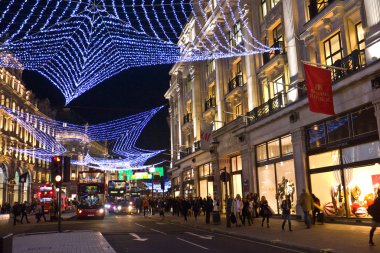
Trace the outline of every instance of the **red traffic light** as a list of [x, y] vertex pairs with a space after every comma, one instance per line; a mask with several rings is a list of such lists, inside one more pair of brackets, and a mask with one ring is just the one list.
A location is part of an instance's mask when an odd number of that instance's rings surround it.
[[61, 158], [58, 156], [54, 156], [53, 159], [54, 162], [61, 162]]

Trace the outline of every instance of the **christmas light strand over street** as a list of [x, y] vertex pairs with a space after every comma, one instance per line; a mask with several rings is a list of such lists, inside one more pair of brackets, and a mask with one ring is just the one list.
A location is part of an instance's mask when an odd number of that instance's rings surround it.
[[20, 126], [35, 138], [36, 142], [33, 147], [26, 144], [22, 147], [10, 147], [10, 149], [21, 154], [25, 154], [45, 161], [50, 161], [53, 156], [65, 154], [66, 149], [62, 143], [69, 141], [89, 142], [112, 141], [116, 141], [112, 148], [112, 155], [118, 157], [114, 159], [96, 158], [87, 153], [83, 161], [77, 161], [73, 160], [73, 164], [88, 165], [103, 169], [131, 168], [139, 168], [143, 166], [148, 159], [155, 156], [164, 150], [146, 150], [135, 147], [136, 142], [142, 131], [146, 125], [150, 120], [162, 107], [155, 108], [151, 110], [108, 122], [95, 125], [77, 125], [54, 120], [36, 115], [11, 109], [0, 105], [0, 112], [6, 115], [12, 120], [16, 122], [16, 127]]
[[[235, 1], [167, 0], [81, 0], [28, 0], [2, 0], [0, 11], [0, 66], [35, 70], [50, 80], [63, 94], [67, 103], [107, 79], [125, 70], [136, 67], [197, 61], [242, 56], [277, 50], [261, 43], [254, 37], [248, 26], [246, 3], [240, 0]], [[9, 60], [12, 55], [16, 60]]]

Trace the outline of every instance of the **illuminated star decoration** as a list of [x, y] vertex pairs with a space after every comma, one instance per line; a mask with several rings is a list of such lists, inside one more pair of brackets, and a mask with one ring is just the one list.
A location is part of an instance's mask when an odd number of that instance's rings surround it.
[[29, 155], [41, 160], [50, 161], [53, 156], [65, 154], [66, 150], [62, 143], [68, 141], [98, 142], [99, 141], [114, 141], [115, 143], [112, 148], [112, 155], [117, 156], [117, 159], [94, 158], [87, 154], [82, 161], [72, 161], [73, 164], [86, 165], [102, 169], [133, 168], [138, 168], [143, 167], [146, 161], [150, 158], [162, 152], [164, 150], [146, 150], [135, 147], [135, 144], [141, 132], [150, 120], [162, 107], [155, 108], [151, 110], [108, 122], [95, 125], [77, 125], [53, 120], [36, 115], [15, 110], [0, 105], [0, 110], [8, 116], [35, 138], [37, 142], [35, 146], [31, 147], [26, 144], [22, 147], [11, 147], [10, 149], [23, 154]]
[[[63, 94], [67, 103], [98, 84], [124, 70], [134, 67], [232, 57], [248, 55], [276, 50], [260, 43], [254, 36], [248, 25], [246, 4], [239, 0], [232, 2], [228, 1], [178, 0], [74, 0], [2, 0], [0, 7], [0, 37], [4, 41], [0, 45], [0, 66], [35, 70], [50, 80]], [[1, 56], [10, 54], [14, 56], [19, 64]], [[202, 27], [213, 19], [218, 20]]]

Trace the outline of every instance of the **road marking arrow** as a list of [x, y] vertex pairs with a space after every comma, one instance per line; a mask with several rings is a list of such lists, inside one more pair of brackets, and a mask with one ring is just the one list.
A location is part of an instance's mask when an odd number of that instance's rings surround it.
[[141, 241], [145, 241], [149, 239], [145, 238], [140, 238], [137, 234], [133, 233], [128, 233], [132, 236], [136, 238], [132, 240]]
[[203, 236], [199, 235], [189, 232], [184, 232], [190, 235], [192, 235], [202, 239], [206, 239], [209, 240], [213, 239], [213, 236], [207, 235], [208, 236]]

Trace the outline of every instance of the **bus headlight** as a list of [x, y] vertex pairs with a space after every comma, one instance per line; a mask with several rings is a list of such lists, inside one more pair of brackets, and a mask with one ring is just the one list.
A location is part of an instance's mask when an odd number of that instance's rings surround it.
[[104, 213], [104, 209], [102, 208], [101, 208], [98, 210], [99, 214], [103, 214]]
[[121, 206], [117, 206], [117, 210], [121, 211], [120, 210], [123, 208]]

